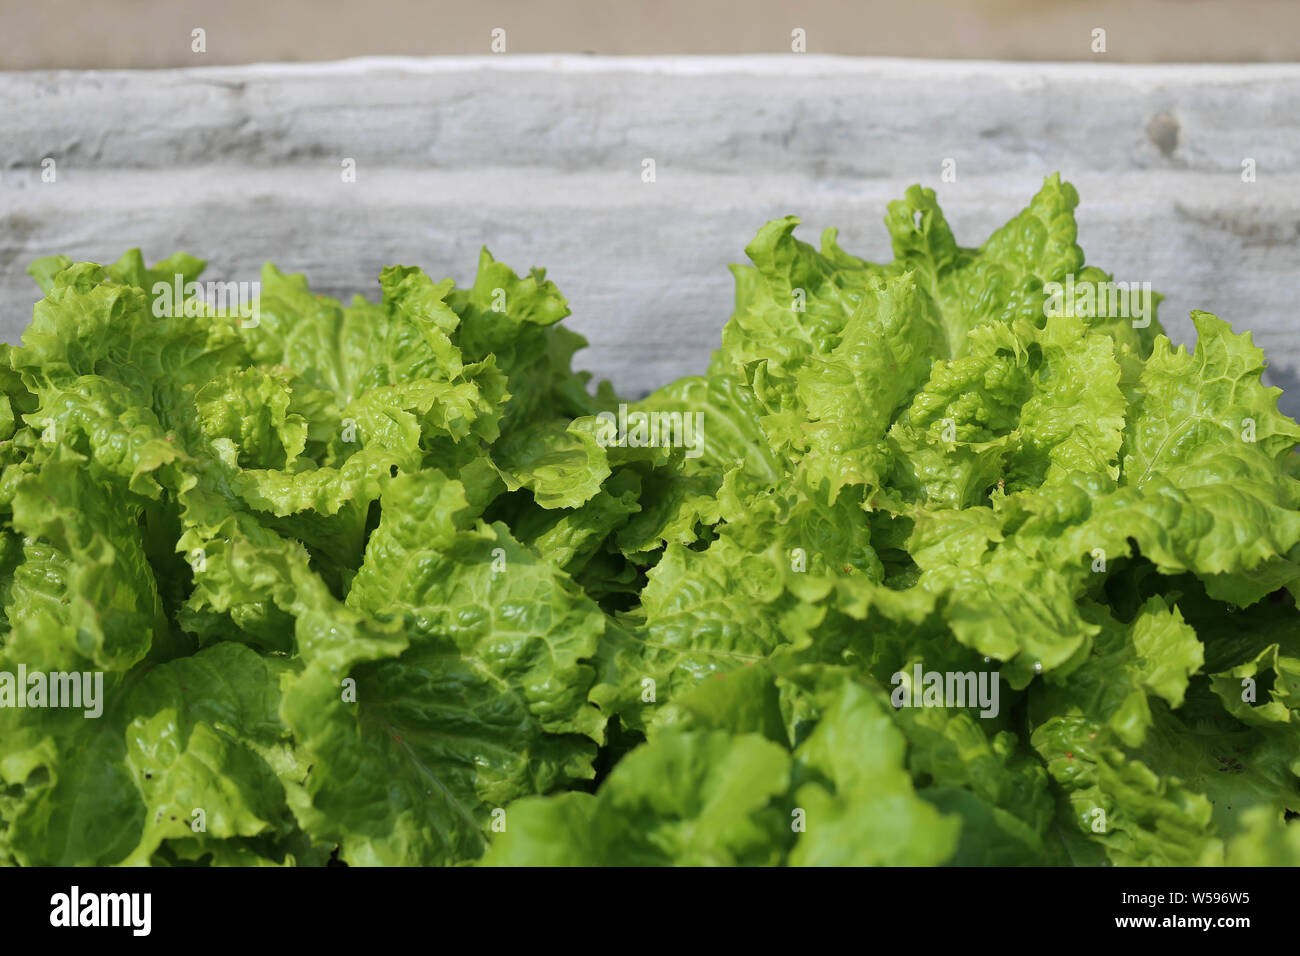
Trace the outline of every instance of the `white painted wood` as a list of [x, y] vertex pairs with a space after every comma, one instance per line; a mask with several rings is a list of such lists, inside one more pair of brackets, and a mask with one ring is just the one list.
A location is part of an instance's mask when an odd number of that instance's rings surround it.
[[[593, 342], [578, 361], [632, 395], [704, 366], [731, 308], [731, 263], [764, 220], [791, 212], [803, 216], [805, 240], [838, 225], [844, 248], [873, 259], [888, 256], [884, 205], [914, 181], [934, 186], [961, 243], [974, 246], [1021, 207], [1048, 173], [1059, 170], [1080, 189], [1080, 241], [1090, 261], [1128, 280], [1149, 281], [1167, 296], [1160, 315], [1177, 341], [1191, 341], [1190, 308], [1207, 308], [1253, 334], [1272, 360], [1271, 379], [1290, 390], [1283, 408], [1300, 415], [1300, 66], [1102, 66], [872, 60], [788, 55], [732, 58], [501, 57], [358, 61], [146, 72], [0, 73], [0, 336], [16, 341], [37, 294], [24, 268], [33, 257], [59, 252], [105, 262], [132, 245], [157, 259], [179, 248], [210, 259], [210, 276], [250, 280], [268, 257], [332, 295], [374, 294], [379, 267], [397, 261], [467, 281], [481, 244], [519, 270], [543, 264], [574, 307], [569, 323]], [[42, 158], [57, 161], [57, 183], [40, 182]], [[957, 161], [957, 182], [939, 184], [943, 159]], [[357, 160], [358, 182], [341, 182], [342, 159]], [[641, 182], [642, 159], [656, 159], [657, 182]], [[1255, 159], [1258, 182], [1242, 183], [1241, 163]]]

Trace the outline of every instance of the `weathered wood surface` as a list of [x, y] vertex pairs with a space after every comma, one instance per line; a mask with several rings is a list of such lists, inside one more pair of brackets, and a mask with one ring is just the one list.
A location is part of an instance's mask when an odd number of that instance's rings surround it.
[[[802, 217], [804, 239], [836, 224], [846, 249], [871, 258], [888, 256], [883, 206], [914, 181], [934, 186], [961, 243], [975, 245], [1022, 206], [1048, 173], [1059, 170], [1080, 189], [1080, 241], [1090, 261], [1129, 281], [1149, 281], [1167, 296], [1160, 314], [1176, 341], [1191, 342], [1190, 308], [1205, 308], [1252, 332], [1270, 357], [1272, 382], [1291, 390], [1282, 407], [1300, 413], [1300, 65], [1190, 67], [1061, 65], [842, 59], [791, 55], [774, 57], [627, 59], [551, 56], [357, 61], [311, 66], [263, 66], [148, 72], [41, 72], [0, 74], [0, 335], [16, 342], [37, 294], [24, 269], [31, 258], [56, 252], [105, 262], [134, 245], [155, 259], [180, 248], [209, 259], [211, 278], [253, 279], [264, 259], [306, 274], [321, 292], [375, 294], [378, 269], [396, 261], [467, 281], [481, 244], [517, 269], [543, 264], [573, 305], [571, 324], [593, 343], [578, 361], [631, 395], [703, 366], [731, 309], [731, 263], [765, 220], [794, 211]], [[956, 160], [956, 182], [940, 183], [941, 163]], [[41, 182], [40, 163], [54, 158], [57, 181]], [[356, 160], [357, 182], [342, 182], [341, 162]], [[656, 182], [640, 178], [645, 158], [656, 160]], [[1255, 160], [1257, 182], [1241, 181], [1245, 159]]]

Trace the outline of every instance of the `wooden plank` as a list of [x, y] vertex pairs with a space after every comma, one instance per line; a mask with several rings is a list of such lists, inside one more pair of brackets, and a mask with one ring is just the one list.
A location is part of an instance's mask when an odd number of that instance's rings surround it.
[[[1080, 242], [1092, 263], [1166, 293], [1161, 317], [1178, 341], [1191, 341], [1190, 308], [1215, 310], [1267, 350], [1272, 381], [1292, 390], [1283, 407], [1300, 415], [1300, 347], [1294, 308], [1300, 295], [1300, 128], [1289, 121], [1300, 107], [1300, 66], [1142, 67], [896, 61], [787, 57], [629, 59], [538, 57], [352, 61], [318, 66], [262, 66], [180, 71], [0, 74], [0, 333], [13, 342], [29, 316], [35, 288], [22, 271], [31, 258], [56, 252], [104, 261], [135, 245], [156, 259], [180, 247], [210, 259], [213, 277], [249, 280], [266, 258], [307, 275], [322, 292], [373, 294], [380, 266], [399, 261], [467, 281], [481, 244], [518, 269], [545, 264], [574, 307], [570, 324], [593, 342], [578, 360], [632, 395], [704, 366], [730, 310], [732, 263], [764, 220], [791, 212], [802, 215], [806, 240], [835, 224], [846, 249], [871, 258], [888, 256], [883, 206], [914, 180], [935, 186], [960, 242], [976, 245], [1021, 207], [1048, 173], [1059, 170], [1080, 189]], [[343, 158], [358, 161], [357, 183], [341, 182]], [[40, 160], [57, 162], [57, 182], [40, 182]], [[956, 159], [957, 181], [939, 183], [944, 159]], [[1258, 181], [1242, 183], [1241, 162], [1256, 160]], [[657, 181], [640, 181], [644, 158], [656, 159]]]

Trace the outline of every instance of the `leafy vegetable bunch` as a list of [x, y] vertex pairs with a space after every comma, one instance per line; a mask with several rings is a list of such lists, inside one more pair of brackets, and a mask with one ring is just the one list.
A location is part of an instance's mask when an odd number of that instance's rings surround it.
[[[664, 443], [611, 442], [607, 422], [620, 400], [569, 367], [583, 339], [556, 324], [569, 309], [540, 269], [522, 278], [484, 253], [473, 286], [460, 289], [403, 266], [381, 272], [381, 301], [341, 305], [267, 265], [256, 320], [198, 302], [157, 316], [154, 286], [197, 279], [203, 263], [181, 254], [149, 268], [134, 250], [110, 267], [45, 258], [31, 268], [45, 293], [21, 344], [0, 354], [0, 673], [102, 673], [103, 711], [0, 705], [0, 862], [22, 864], [501, 864], [1243, 864], [1300, 862], [1300, 681], [1298, 428], [1260, 381], [1263, 354], [1212, 314], [1194, 313], [1199, 340], [1191, 354], [1101, 298], [1093, 309], [1048, 308], [1052, 283], [1109, 283], [1076, 245], [1075, 189], [1052, 176], [1026, 209], [975, 250], [958, 246], [930, 191], [914, 186], [887, 212], [895, 261], [876, 265], [845, 253], [828, 230], [818, 251], [794, 238], [795, 217], [769, 222], [746, 250], [754, 265], [735, 268], [736, 306], [707, 372], [664, 386], [630, 411], [703, 413], [702, 455]], [[921, 696], [913, 675], [996, 674], [1002, 692], [993, 713]]]

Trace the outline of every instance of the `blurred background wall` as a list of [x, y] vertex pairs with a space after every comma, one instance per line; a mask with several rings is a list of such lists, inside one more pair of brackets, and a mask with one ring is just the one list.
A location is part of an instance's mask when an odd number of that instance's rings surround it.
[[[721, 54], [789, 51], [794, 28], [805, 30], [808, 53], [939, 58], [1137, 62], [1300, 61], [1300, 2], [1289, 0], [903, 0], [884, 2], [762, 0], [621, 2], [614, 0], [457, 0], [453, 2], [410, 0], [43, 0], [0, 0], [0, 69], [97, 68], [151, 68], [281, 61], [318, 61], [365, 55], [481, 54], [491, 52], [492, 29], [504, 28], [508, 53], [586, 52], [604, 54]], [[206, 53], [193, 53], [191, 35], [197, 27], [206, 32]], [[1093, 30], [1106, 30], [1106, 53], [1094, 52]]]

